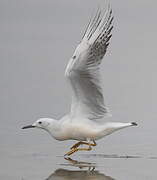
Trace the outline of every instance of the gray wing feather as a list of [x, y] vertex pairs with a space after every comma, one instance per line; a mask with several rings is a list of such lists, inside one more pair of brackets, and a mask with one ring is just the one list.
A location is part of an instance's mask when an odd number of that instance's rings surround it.
[[81, 42], [76, 49], [73, 56], [70, 60], [67, 66], [65, 74], [68, 78], [72, 87], [73, 91], [72, 103], [71, 108], [71, 113], [70, 111], [71, 116], [82, 116], [91, 119], [100, 119], [110, 114], [108, 109], [105, 105], [101, 86], [99, 68], [99, 64], [101, 63], [102, 59], [106, 52], [111, 36], [111, 31], [113, 27], [112, 24], [113, 18], [112, 14], [112, 10], [110, 9], [103, 15], [99, 8], [93, 19], [89, 23], [84, 34]]

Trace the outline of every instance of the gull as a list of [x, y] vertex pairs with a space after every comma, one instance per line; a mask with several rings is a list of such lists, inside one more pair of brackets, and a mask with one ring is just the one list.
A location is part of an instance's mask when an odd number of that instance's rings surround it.
[[[72, 146], [69, 152], [66, 153], [65, 156], [69, 156], [74, 153], [78, 151], [90, 151], [92, 147], [97, 145], [96, 141], [106, 136], [111, 134], [116, 131], [124, 128], [134, 126], [138, 126], [136, 122], [127, 123], [121, 122], [105, 122], [106, 117], [111, 115], [109, 110], [105, 104], [104, 101], [103, 91], [101, 86], [100, 71], [100, 65], [109, 44], [109, 41], [112, 35], [111, 32], [113, 28], [112, 22], [113, 20], [112, 10], [109, 6], [105, 12], [105, 14], [99, 7], [95, 14], [90, 20], [87, 26], [84, 34], [81, 41], [78, 45], [74, 53], [70, 59], [65, 71], [65, 75], [67, 79], [71, 86], [73, 94], [70, 112], [59, 120], [54, 119], [50, 118], [41, 118], [39, 119], [31, 125], [25, 126], [21, 129], [33, 128], [37, 128], [45, 130], [55, 139], [60, 141], [69, 140], [75, 140], [78, 142]], [[80, 149], [80, 145], [84, 145], [86, 146]]]

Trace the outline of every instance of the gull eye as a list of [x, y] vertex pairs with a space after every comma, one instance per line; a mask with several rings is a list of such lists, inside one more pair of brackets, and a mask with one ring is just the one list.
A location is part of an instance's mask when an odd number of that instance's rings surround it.
[[37, 123], [42, 124], [42, 122], [40, 121]]
[[74, 60], [76, 57], [76, 55], [74, 55], [73, 58]]

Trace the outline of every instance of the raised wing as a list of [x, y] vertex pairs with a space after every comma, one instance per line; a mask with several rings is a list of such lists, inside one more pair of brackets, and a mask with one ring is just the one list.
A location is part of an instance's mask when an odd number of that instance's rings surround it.
[[75, 116], [83, 117], [91, 119], [100, 119], [110, 114], [107, 107], [105, 106], [104, 101], [102, 90], [100, 82], [99, 65], [102, 59], [106, 52], [111, 36], [111, 31], [113, 27], [112, 24], [113, 18], [111, 9], [108, 9], [104, 16], [99, 8], [96, 14], [89, 23], [87, 27], [81, 42], [77, 47], [74, 53], [67, 66], [65, 73], [66, 76], [69, 80], [71, 84], [73, 91], [71, 110], [70, 115]]

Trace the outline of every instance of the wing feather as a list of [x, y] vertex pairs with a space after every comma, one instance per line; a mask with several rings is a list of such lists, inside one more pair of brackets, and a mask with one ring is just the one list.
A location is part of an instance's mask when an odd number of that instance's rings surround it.
[[111, 32], [113, 27], [112, 24], [113, 18], [111, 9], [108, 9], [106, 13], [102, 16], [102, 10], [98, 9], [95, 16], [90, 21], [86, 29], [81, 42], [77, 47], [74, 53], [67, 66], [65, 74], [69, 80], [73, 90], [72, 102], [70, 115], [73, 116], [85, 117], [91, 119], [100, 119], [110, 114], [109, 111], [104, 102], [103, 92], [102, 92], [100, 75], [99, 68], [99, 64], [101, 63], [102, 59], [106, 52], [111, 36]]

